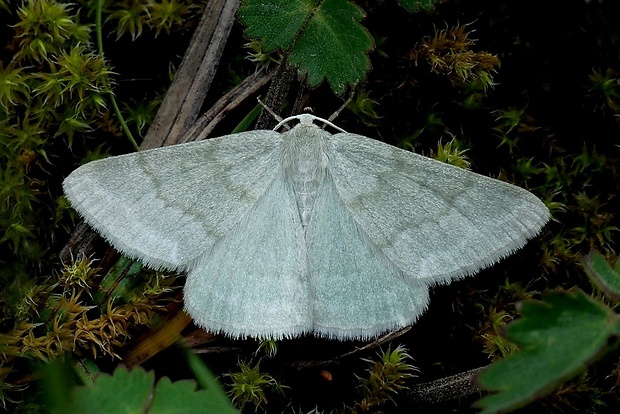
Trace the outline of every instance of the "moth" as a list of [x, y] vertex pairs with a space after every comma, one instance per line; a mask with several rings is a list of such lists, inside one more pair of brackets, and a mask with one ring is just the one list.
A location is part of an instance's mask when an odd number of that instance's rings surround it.
[[[196, 324], [209, 331], [237, 338], [248, 337], [280, 339], [308, 334], [337, 339], [370, 339], [390, 330], [412, 324], [428, 306], [430, 286], [469, 276], [519, 249], [543, 227], [551, 215], [539, 198], [519, 187], [400, 149], [361, 135], [349, 133], [320, 118], [305, 114], [285, 119], [273, 130], [258, 130], [103, 159], [83, 165], [68, 176], [63, 184], [66, 196], [82, 217], [119, 251], [154, 268], [188, 272], [184, 292], [185, 308]], [[298, 122], [292, 129], [282, 133], [276, 131], [283, 125]], [[332, 134], [318, 125], [330, 125], [341, 132]]]

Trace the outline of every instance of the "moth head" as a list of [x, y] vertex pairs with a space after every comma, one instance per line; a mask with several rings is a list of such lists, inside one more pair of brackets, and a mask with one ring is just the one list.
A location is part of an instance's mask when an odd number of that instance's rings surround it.
[[[346, 133], [346, 131], [327, 120], [313, 115], [311, 114], [305, 113], [289, 117], [283, 120], [276, 125], [273, 130], [276, 131], [281, 127], [286, 124], [292, 121], [296, 120], [299, 122], [298, 125], [309, 127], [320, 127], [329, 126], [335, 129], [340, 132]], [[320, 122], [323, 125], [319, 125]]]

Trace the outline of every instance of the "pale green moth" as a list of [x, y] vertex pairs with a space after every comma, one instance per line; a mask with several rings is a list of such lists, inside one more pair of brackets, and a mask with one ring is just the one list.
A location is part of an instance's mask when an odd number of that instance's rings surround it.
[[333, 135], [316, 125], [316, 121], [334, 126], [323, 119], [306, 114], [286, 119], [276, 129], [285, 122], [300, 121], [292, 129], [282, 133], [270, 130], [250, 131], [202, 141], [144, 151], [91, 162], [77, 169], [64, 182], [65, 193], [77, 211], [119, 251], [152, 267], [188, 271], [184, 294], [185, 308], [199, 327], [234, 337], [289, 338], [308, 333], [335, 339], [368, 339], [390, 330], [412, 324], [428, 305], [428, 286], [468, 276], [510, 254], [539, 232], [551, 214], [540, 200], [524, 189], [382, 143], [370, 138], [342, 131]]

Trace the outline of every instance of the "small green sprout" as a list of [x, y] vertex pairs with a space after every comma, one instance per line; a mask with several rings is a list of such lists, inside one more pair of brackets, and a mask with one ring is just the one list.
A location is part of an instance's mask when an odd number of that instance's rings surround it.
[[255, 364], [239, 362], [238, 366], [241, 371], [227, 374], [231, 381], [229, 394], [232, 398], [233, 403], [242, 409], [249, 404], [257, 408], [267, 402], [266, 390], [274, 390], [282, 394], [284, 387], [280, 384], [269, 374], [260, 372], [259, 361]]
[[425, 37], [411, 54], [411, 58], [417, 63], [422, 60], [427, 62], [431, 68], [431, 72], [446, 76], [452, 82], [456, 84], [465, 84], [477, 81], [485, 91], [494, 85], [493, 78], [495, 67], [499, 65], [499, 60], [496, 56], [484, 51], [476, 52], [470, 49], [476, 41], [468, 37], [472, 31], [466, 31], [468, 25], [458, 25], [454, 27], [436, 31], [434, 37]]
[[14, 57], [17, 62], [24, 59], [41, 63], [48, 60], [48, 55], [54, 56], [61, 52], [63, 46], [70, 42], [89, 44], [90, 26], [80, 24], [76, 16], [71, 14], [72, 4], [63, 4], [53, 0], [26, 0], [17, 11], [19, 21], [15, 26], [16, 36], [19, 40], [19, 48]]
[[414, 377], [417, 370], [413, 365], [409, 363], [412, 359], [404, 346], [400, 345], [392, 351], [390, 347], [385, 351], [377, 354], [378, 360], [362, 359], [370, 364], [367, 378], [358, 377], [364, 392], [364, 398], [353, 408], [353, 412], [375, 412], [377, 407], [387, 402], [394, 402], [394, 397], [401, 391], [406, 388], [406, 381]]
[[437, 152], [430, 155], [439, 161], [465, 169], [470, 169], [470, 163], [465, 153], [468, 150], [462, 150], [458, 148], [458, 144], [456, 141], [456, 137], [452, 136], [451, 140], [445, 144], [439, 143], [437, 147]]
[[604, 103], [601, 108], [607, 107], [617, 113], [620, 109], [620, 79], [617, 73], [612, 68], [607, 68], [603, 74], [602, 71], [593, 70], [589, 78], [591, 85], [590, 91], [594, 94], [596, 94], [602, 97]]
[[364, 124], [371, 127], [377, 126], [377, 121], [381, 117], [377, 114], [376, 109], [378, 102], [370, 97], [369, 93], [360, 90], [355, 96], [355, 97], [347, 106], [347, 108], [357, 115]]

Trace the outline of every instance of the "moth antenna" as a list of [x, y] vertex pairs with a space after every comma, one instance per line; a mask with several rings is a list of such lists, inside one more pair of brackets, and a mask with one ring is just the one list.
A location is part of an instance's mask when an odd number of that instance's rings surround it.
[[340, 132], [344, 133], [348, 132], [343, 129], [337, 126], [331, 122], [325, 119], [309, 114], [303, 113], [305, 114], [296, 115], [286, 118], [276, 125], [272, 130], [276, 131], [283, 126], [287, 126], [287, 123], [292, 120], [298, 120], [301, 124], [310, 125], [317, 121], [323, 123], [323, 130], [325, 126], [329, 126], [335, 129]]

